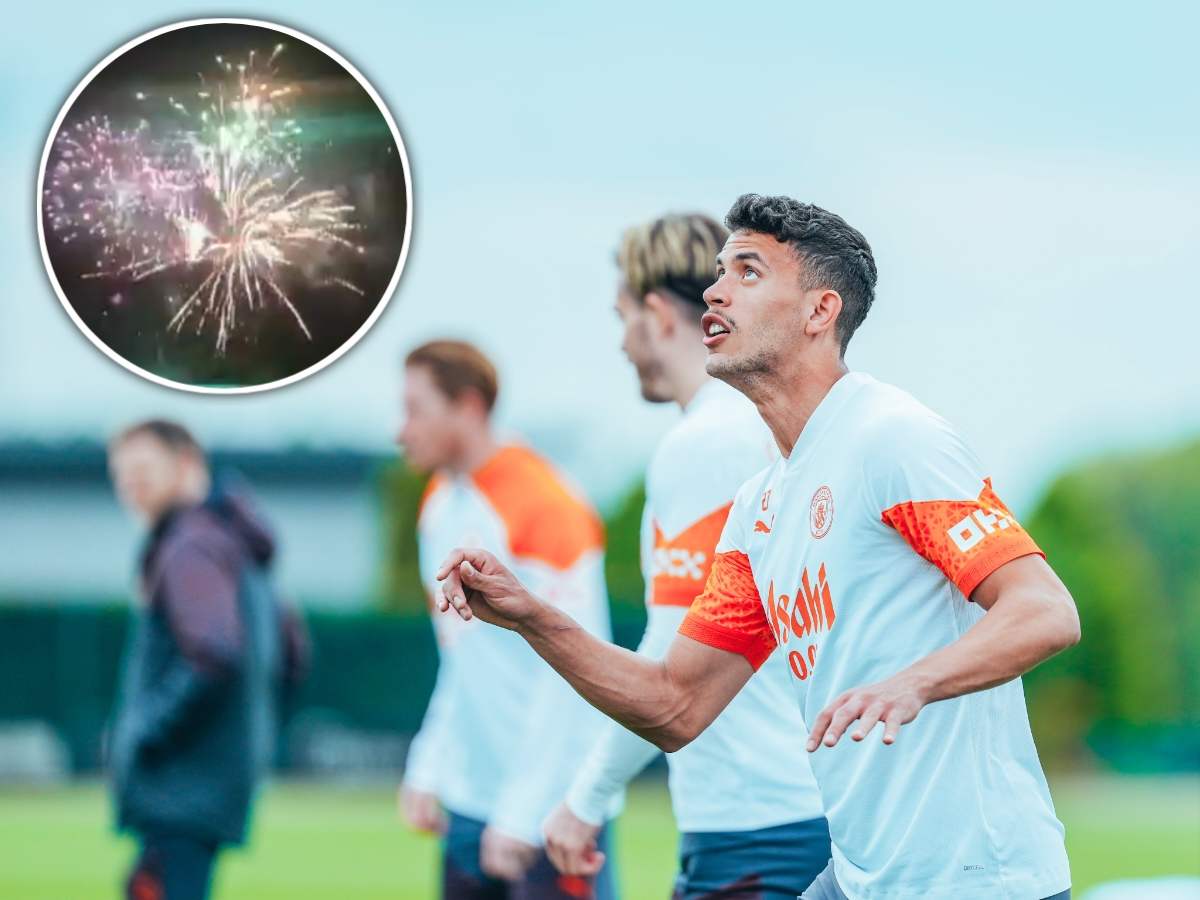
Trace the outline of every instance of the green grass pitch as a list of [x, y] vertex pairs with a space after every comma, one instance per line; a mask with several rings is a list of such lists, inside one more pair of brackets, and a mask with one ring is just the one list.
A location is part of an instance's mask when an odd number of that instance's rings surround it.
[[[348, 898], [401, 900], [436, 897], [437, 844], [408, 832], [397, 821], [393, 791], [385, 787], [353, 787], [325, 784], [279, 783], [268, 788], [258, 809], [251, 846], [223, 855], [213, 900], [321, 900]], [[1200, 873], [1200, 778], [1094, 778], [1059, 780], [1053, 788], [1060, 817], [1066, 822], [1076, 897], [1091, 885], [1114, 878]], [[115, 836], [109, 826], [107, 799], [101, 785], [89, 783], [44, 789], [0, 787], [0, 897], [27, 900], [85, 900], [118, 897], [117, 887], [135, 851], [132, 840]], [[637, 782], [617, 828], [617, 857], [624, 900], [666, 900], [673, 876], [676, 836], [664, 788], [658, 780]]]

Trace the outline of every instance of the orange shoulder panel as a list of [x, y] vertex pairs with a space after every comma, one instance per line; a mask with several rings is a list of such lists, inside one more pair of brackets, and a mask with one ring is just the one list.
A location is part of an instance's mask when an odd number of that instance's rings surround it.
[[995, 493], [990, 479], [984, 479], [984, 486], [976, 501], [937, 500], [899, 503], [882, 512], [882, 520], [895, 529], [916, 552], [933, 564], [968, 598], [981, 581], [1005, 563], [1028, 554], [1045, 555]]
[[652, 561], [651, 604], [688, 607], [703, 588], [712, 566], [715, 549], [718, 543], [732, 504], [728, 503], [693, 523], [673, 538], [667, 538], [656, 523], [654, 530], [654, 544]]
[[446, 482], [445, 476], [440, 473], [435, 472], [429, 479], [426, 484], [419, 501], [418, 510], [419, 517], [432, 495]]
[[517, 446], [509, 446], [502, 449], [472, 475], [473, 482], [503, 521], [509, 536], [509, 551], [517, 558], [534, 559], [560, 570], [569, 569], [584, 553], [603, 548], [603, 525], [592, 507], [567, 488], [549, 463], [531, 450]]
[[704, 591], [693, 602], [679, 629], [679, 633], [706, 645], [742, 655], [756, 671], [764, 663], [776, 646], [776, 641], [766, 617], [753, 575], [748, 557], [739, 550], [716, 554]]

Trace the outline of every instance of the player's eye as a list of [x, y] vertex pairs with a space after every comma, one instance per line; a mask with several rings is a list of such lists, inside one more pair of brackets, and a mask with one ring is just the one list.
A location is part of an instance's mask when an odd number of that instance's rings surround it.
[[718, 267], [716, 273], [717, 280], [724, 276], [726, 270], [722, 267]]
[[744, 281], [748, 279], [753, 280], [758, 280], [759, 274], [754, 269], [747, 267], [743, 273], [742, 277]]

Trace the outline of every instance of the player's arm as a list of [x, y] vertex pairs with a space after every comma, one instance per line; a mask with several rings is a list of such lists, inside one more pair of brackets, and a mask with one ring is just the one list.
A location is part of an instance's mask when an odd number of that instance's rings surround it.
[[905, 424], [901, 430], [880, 436], [894, 452], [870, 457], [876, 468], [863, 470], [868, 489], [881, 512], [880, 528], [890, 529], [945, 576], [964, 596], [986, 610], [985, 615], [953, 643], [941, 648], [884, 681], [844, 692], [812, 721], [808, 750], [834, 745], [853, 722], [852, 739], [861, 740], [882, 720], [884, 743], [893, 743], [901, 726], [912, 721], [926, 704], [994, 687], [1019, 676], [1079, 640], [1079, 621], [1072, 597], [1046, 562], [1040, 549], [992, 489], [975, 456], [944, 421], [931, 418]]
[[538, 848], [543, 844], [541, 825], [548, 812], [566, 790], [578, 761], [587, 754], [595, 728], [596, 712], [580, 700], [569, 684], [547, 666], [537, 666], [529, 686], [528, 701], [520, 728], [523, 738], [516, 754], [519, 764], [509, 767], [508, 776], [500, 787], [498, 797], [484, 833], [481, 860], [485, 872], [495, 877], [517, 881], [536, 860]]
[[[501, 787], [488, 825], [534, 849], [542, 844], [542, 823], [551, 807], [564, 795], [579, 764], [593, 746], [598, 723], [596, 711], [581, 701], [569, 684], [548, 667], [538, 665], [531, 674], [517, 754], [520, 764], [511, 766]], [[529, 565], [523, 574], [536, 594], [573, 613], [573, 619], [592, 634], [607, 632], [607, 599], [598, 588], [599, 580], [583, 578], [577, 568], [562, 570], [552, 566]]]
[[398, 797], [400, 813], [409, 826], [416, 830], [437, 834], [445, 831], [446, 819], [438, 797], [445, 757], [444, 750], [446, 741], [452, 738], [449, 734], [449, 709], [453, 702], [450, 669], [453, 664], [453, 649], [448, 642], [439, 640], [439, 659], [435, 685], [420, 727], [410, 744]]
[[137, 752], [147, 755], [163, 754], [208, 714], [210, 706], [228, 691], [243, 665], [243, 630], [238, 611], [238, 586], [234, 567], [222, 545], [198, 539], [169, 547], [153, 602], [160, 607], [180, 653], [173, 656], [160, 676], [152, 701], [144, 704], [139, 713], [140, 729]]
[[1018, 677], [1045, 660], [1078, 642], [1080, 635], [1079, 619], [1073, 599], [1058, 577], [1040, 555], [1027, 555], [1007, 562], [986, 577], [970, 596], [988, 613], [956, 641], [928, 655], [886, 681], [845, 692], [834, 700], [815, 720], [807, 743], [810, 751], [835, 744], [849, 727], [852, 740], [861, 741], [880, 722], [884, 722], [883, 743], [893, 743], [901, 726], [912, 721], [926, 704], [994, 687]]
[[552, 863], [564, 875], [588, 877], [597, 874], [603, 866], [606, 855], [598, 850], [598, 839], [605, 821], [616, 814], [623, 791], [629, 782], [660, 754], [657, 747], [613, 721], [608, 723], [568, 790], [565, 799], [551, 813], [542, 825], [545, 850]]
[[658, 662], [608, 643], [587, 632], [566, 613], [535, 598], [490, 552], [474, 549], [458, 549], [451, 553], [437, 574], [443, 589], [436, 602], [441, 611], [453, 610], [466, 621], [475, 616], [495, 625], [516, 631], [588, 702], [627, 728], [669, 753], [682, 747], [702, 732], [719, 714], [753, 674], [754, 665], [740, 653], [710, 646], [682, 635], [675, 639], [665, 659]]
[[[543, 823], [544, 845], [550, 860], [562, 874], [587, 877], [596, 874], [603, 865], [606, 856], [598, 850], [597, 842], [603, 823], [617, 812], [622, 794], [627, 784], [660, 754], [657, 747], [615, 722], [608, 722], [570, 784], [563, 801]], [[677, 632], [673, 618], [661, 614], [661, 609], [651, 606], [646, 630], [636, 652], [646, 658], [659, 659], [665, 656]]]
[[[566, 794], [565, 803], [570, 813], [588, 824], [599, 827], [608, 818], [621, 792], [627, 784], [659, 755], [659, 747], [614, 722], [606, 728], [582, 764]], [[638, 655], [651, 660], [661, 660], [666, 657], [677, 634], [675, 623], [668, 617], [659, 615], [651, 608], [646, 631], [636, 651]]]

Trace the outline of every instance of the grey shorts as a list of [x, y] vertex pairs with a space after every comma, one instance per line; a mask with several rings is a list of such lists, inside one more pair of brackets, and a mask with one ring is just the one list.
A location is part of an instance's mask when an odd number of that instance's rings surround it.
[[[834, 876], [833, 864], [832, 859], [826, 867], [801, 896], [798, 900], [850, 900], [841, 889]], [[1069, 889], [1043, 900], [1070, 900], [1071, 893]]]

